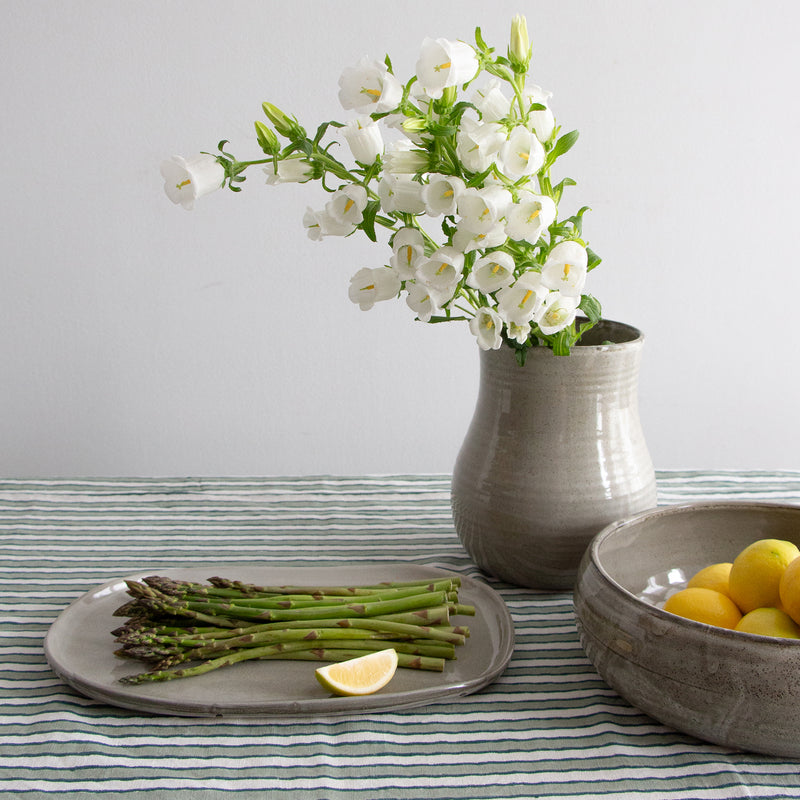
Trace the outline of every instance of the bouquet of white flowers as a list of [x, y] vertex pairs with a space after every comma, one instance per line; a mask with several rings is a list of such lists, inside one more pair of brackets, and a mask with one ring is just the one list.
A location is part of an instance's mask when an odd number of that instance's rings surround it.
[[[550, 94], [527, 81], [531, 52], [525, 18], [518, 16], [513, 19], [507, 57], [495, 55], [476, 29], [474, 46], [458, 41], [424, 39], [415, 75], [403, 85], [395, 76], [388, 55], [382, 63], [365, 58], [341, 74], [339, 98], [343, 107], [356, 113], [348, 122], [324, 122], [311, 138], [299, 122], [269, 102], [262, 105], [269, 123], [255, 121], [256, 137], [265, 157], [241, 162], [226, 151], [227, 139], [218, 144], [219, 154], [201, 154], [190, 160], [175, 157], [161, 165], [167, 193], [172, 200], [190, 210], [196, 198], [223, 186], [239, 192], [247, 169], [261, 164], [270, 184], [318, 181], [329, 196], [321, 210], [308, 209], [303, 220], [309, 237], [348, 236], [358, 230], [377, 242], [376, 226], [388, 230], [389, 264], [361, 269], [350, 279], [349, 298], [365, 310], [377, 302], [402, 296], [421, 322], [467, 321], [482, 350], [514, 347], [521, 365], [530, 346], [548, 346], [558, 355], [567, 355], [585, 331], [600, 320], [600, 303], [584, 291], [587, 273], [601, 262], [582, 237], [584, 207], [568, 219], [558, 219], [558, 206], [565, 188], [576, 183], [567, 177], [554, 184], [551, 178], [552, 165], [577, 142], [577, 131], [561, 134], [549, 105]], [[355, 164], [346, 166], [333, 146], [345, 141]]]

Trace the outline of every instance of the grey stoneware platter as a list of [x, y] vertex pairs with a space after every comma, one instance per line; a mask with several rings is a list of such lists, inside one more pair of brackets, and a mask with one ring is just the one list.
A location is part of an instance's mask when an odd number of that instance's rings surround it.
[[244, 662], [191, 678], [133, 685], [121, 684], [119, 678], [145, 671], [147, 665], [116, 656], [113, 630], [125, 621], [112, 613], [129, 599], [124, 580], [139, 580], [153, 574], [200, 582], [217, 575], [260, 585], [357, 585], [388, 581], [426, 580], [455, 574], [432, 567], [402, 563], [393, 564], [311, 567], [233, 567], [156, 569], [110, 581], [84, 594], [63, 611], [49, 629], [44, 645], [48, 664], [63, 681], [83, 695], [115, 706], [156, 714], [188, 716], [295, 716], [348, 714], [415, 707], [473, 693], [490, 684], [504, 671], [514, 649], [514, 626], [509, 612], [501, 597], [489, 585], [462, 575], [459, 602], [476, 606], [476, 616], [457, 616], [456, 623], [468, 625], [471, 636], [457, 649], [457, 660], [447, 662], [442, 673], [399, 669], [389, 684], [377, 693], [361, 697], [333, 697], [317, 682], [314, 672], [319, 662], [287, 661], [260, 661]]

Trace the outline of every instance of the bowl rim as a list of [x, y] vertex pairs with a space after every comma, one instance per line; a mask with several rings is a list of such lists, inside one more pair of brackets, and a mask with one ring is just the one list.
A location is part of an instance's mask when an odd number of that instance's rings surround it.
[[721, 637], [723, 642], [727, 640], [742, 641], [746, 640], [757, 641], [762, 645], [780, 648], [800, 648], [800, 639], [792, 639], [755, 634], [724, 628], [678, 616], [646, 602], [617, 582], [602, 565], [598, 555], [598, 551], [603, 542], [617, 531], [634, 525], [643, 519], [664, 516], [678, 515], [693, 511], [736, 510], [784, 510], [800, 514], [800, 505], [795, 504], [761, 501], [715, 501], [711, 500], [658, 506], [618, 520], [607, 525], [593, 539], [588, 549], [587, 554], [592, 565], [606, 581], [611, 589], [651, 612], [659, 619], [693, 631], [704, 630], [707, 635]]

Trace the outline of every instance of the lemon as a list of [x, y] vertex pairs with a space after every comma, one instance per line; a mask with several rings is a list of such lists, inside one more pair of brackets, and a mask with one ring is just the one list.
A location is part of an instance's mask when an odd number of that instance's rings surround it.
[[795, 623], [800, 624], [800, 558], [796, 558], [787, 566], [781, 578], [779, 586], [779, 594], [782, 607]]
[[717, 591], [702, 587], [693, 587], [684, 589], [669, 597], [664, 606], [664, 610], [679, 616], [719, 627], [731, 629], [735, 627], [741, 618], [741, 613], [732, 599]]
[[691, 577], [687, 584], [687, 588], [708, 588], [729, 596], [729, 576], [732, 565], [729, 561], [710, 565], [704, 568]]
[[776, 608], [765, 608], [757, 608], [744, 615], [734, 630], [760, 635], [796, 639], [800, 639], [800, 626], [786, 613]]
[[385, 649], [360, 657], [318, 668], [315, 672], [318, 681], [327, 689], [337, 695], [352, 696], [372, 694], [387, 684], [396, 672], [399, 657], [394, 649]]
[[779, 586], [782, 575], [789, 563], [800, 556], [800, 550], [791, 542], [774, 539], [763, 539], [755, 542], [744, 549], [734, 560], [729, 579], [730, 595], [743, 613], [747, 613], [755, 609], [765, 607], [776, 607], [780, 606]]

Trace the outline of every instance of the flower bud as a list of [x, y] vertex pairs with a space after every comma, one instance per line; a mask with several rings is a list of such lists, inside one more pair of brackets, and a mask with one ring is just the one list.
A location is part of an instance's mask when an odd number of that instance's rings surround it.
[[508, 55], [515, 72], [520, 73], [525, 73], [528, 69], [532, 52], [529, 40], [526, 18], [522, 15], [516, 14], [512, 21], [509, 50]]
[[271, 103], [265, 102], [261, 104], [264, 112], [277, 131], [277, 132], [293, 141], [306, 138], [306, 131], [299, 124], [296, 119], [291, 118], [278, 108]]
[[265, 153], [272, 155], [277, 154], [280, 150], [279, 143], [275, 134], [270, 128], [260, 121], [255, 121], [256, 134], [259, 145]]

